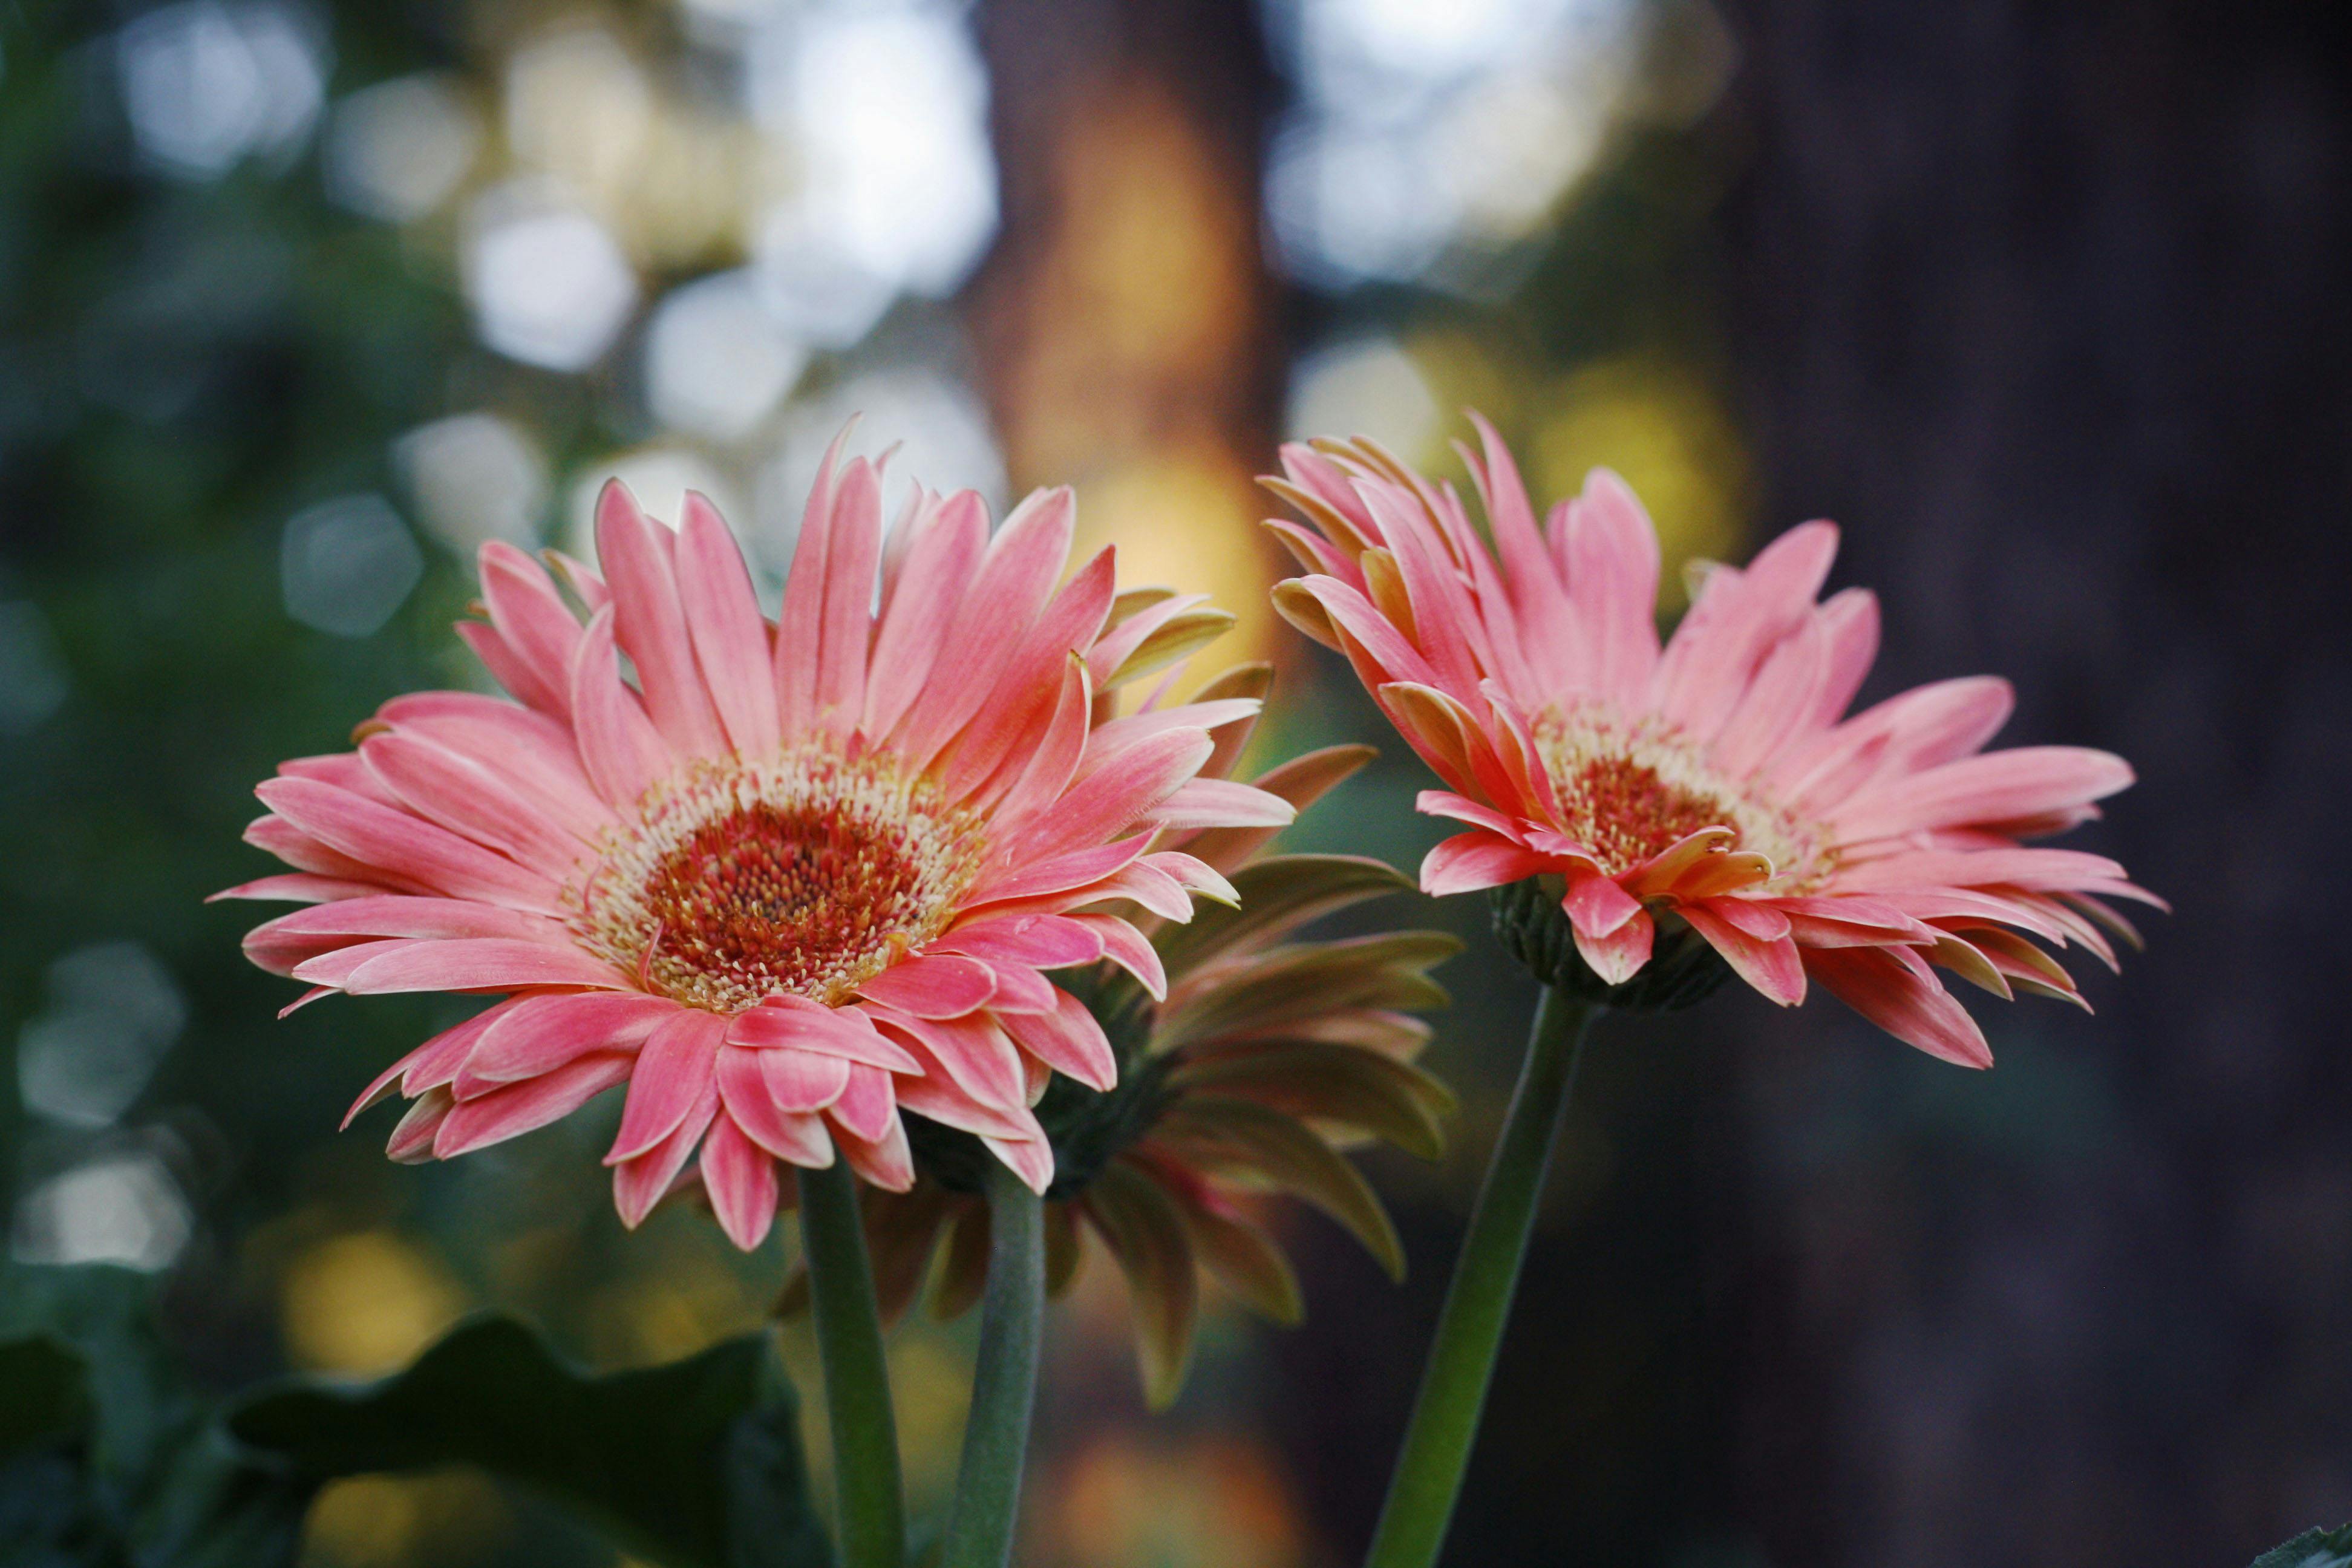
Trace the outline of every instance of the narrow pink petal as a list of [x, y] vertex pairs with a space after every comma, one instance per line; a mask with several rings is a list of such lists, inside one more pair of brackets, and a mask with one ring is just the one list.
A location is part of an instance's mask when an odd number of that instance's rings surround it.
[[912, 1188], [916, 1176], [909, 1143], [903, 1126], [894, 1114], [879, 1139], [867, 1141], [842, 1125], [837, 1108], [826, 1117], [841, 1155], [861, 1179], [883, 1190], [902, 1193]]
[[594, 1051], [632, 1052], [680, 1005], [667, 999], [626, 992], [594, 992], [518, 998], [516, 1005], [482, 1036], [467, 1058], [457, 1081], [459, 1094], [468, 1097], [488, 1084], [525, 1080]]
[[1806, 949], [1804, 962], [1812, 977], [1867, 1020], [1928, 1054], [1961, 1066], [1990, 1068], [1992, 1055], [1973, 1018], [1942, 987], [1927, 965], [1906, 949], [1859, 948]]
[[1008, 1106], [983, 1102], [959, 1085], [940, 1062], [932, 1061], [924, 1076], [897, 1079], [893, 1089], [900, 1108], [949, 1127], [982, 1135], [1021, 1137], [1031, 1136], [1040, 1127], [1024, 1101], [1025, 1089]]
[[1846, 843], [1977, 822], [2001, 822], [2081, 805], [2117, 793], [2134, 782], [2133, 769], [2121, 758], [2104, 752], [2067, 746], [2040, 746], [1994, 752], [1948, 763], [1854, 796], [1832, 816], [1830, 823]]
[[583, 951], [560, 949], [540, 942], [491, 938], [402, 943], [399, 949], [369, 958], [339, 984], [355, 995], [419, 991], [502, 991], [538, 986], [579, 986], [615, 990], [633, 989], [632, 980]]
[[943, 644], [934, 672], [893, 733], [893, 742], [916, 767], [926, 766], [940, 747], [979, 710], [1044, 607], [1066, 561], [1075, 525], [1075, 501], [1066, 488], [1035, 492], [1017, 507], [991, 542]]
[[515, 690], [515, 695], [531, 706], [561, 718], [568, 703], [568, 670], [580, 633], [580, 625], [539, 563], [509, 543], [494, 541], [483, 544], [478, 558], [483, 597], [499, 637], [520, 668], [530, 691]]
[[447, 1159], [508, 1140], [557, 1121], [603, 1092], [629, 1079], [633, 1058], [622, 1052], [594, 1052], [575, 1058], [528, 1080], [497, 1087], [472, 1098], [460, 1097], [436, 1132], [433, 1148], [436, 1158]]
[[741, 550], [713, 505], [698, 492], [687, 493], [678, 531], [677, 570], [678, 598], [704, 682], [736, 752], [748, 759], [764, 758], [778, 749], [781, 732], [767, 633]]
[[719, 1109], [719, 1093], [714, 1075], [707, 1079], [702, 1092], [671, 1132], [644, 1154], [614, 1166], [614, 1205], [625, 1226], [634, 1229], [673, 1188]]
[[399, 731], [417, 735], [450, 749], [507, 781], [569, 832], [590, 841], [616, 819], [611, 808], [597, 795], [580, 761], [570, 725], [514, 704], [473, 693], [424, 692], [395, 699], [379, 710], [377, 720]]
[[789, 742], [807, 733], [814, 713], [835, 487], [836, 465], [856, 423], [854, 419], [835, 438], [824, 457], [804, 509], [776, 630], [772, 658], [781, 732]]
[[824, 595], [812, 721], [817, 729], [839, 741], [846, 739], [863, 715], [881, 530], [878, 471], [861, 458], [848, 465], [835, 490], [830, 540], [824, 560]]
[[2044, 848], [2016, 847], [1992, 850], [1904, 852], [1840, 866], [1832, 880], [1833, 890], [1872, 893], [2009, 885], [2032, 891], [2068, 890], [2121, 879], [2124, 868], [2112, 859], [2081, 851]]
[[1182, 730], [1148, 738], [1097, 772], [1083, 774], [1051, 810], [1006, 847], [1009, 855], [1024, 860], [1042, 859], [1103, 842], [1122, 832], [1193, 776], [1214, 747], [1209, 736], [1198, 730]]
[[961, 953], [982, 960], [1024, 963], [1042, 971], [1092, 963], [1103, 956], [1099, 936], [1082, 923], [1056, 915], [1024, 915], [1009, 918], [975, 920], [957, 927], [935, 942], [931, 951]]
[[1725, 897], [1705, 900], [1703, 907], [1717, 919], [1760, 942], [1776, 942], [1789, 934], [1791, 929], [1790, 916], [1775, 904], [1750, 898]]
[[560, 909], [561, 889], [552, 879], [434, 824], [333, 786], [308, 780], [281, 778], [263, 782], [255, 791], [268, 806], [302, 831], [352, 860], [456, 897], [548, 912]]
[[1585, 626], [1591, 667], [1587, 688], [1622, 711], [1637, 711], [1643, 704], [1660, 657], [1655, 612], [1661, 553], [1654, 525], [1630, 487], [1608, 468], [1596, 468], [1588, 476], [1580, 497], [1564, 514], [1557, 512], [1559, 550], [1576, 613]]
[[1823, 603], [1818, 613], [1831, 650], [1828, 664], [1807, 729], [1819, 729], [1837, 722], [1853, 700], [1874, 662], [1879, 647], [1881, 618], [1878, 599], [1870, 590], [1859, 587], [1844, 589]]
[[560, 881], [580, 862], [593, 858], [589, 846], [532, 805], [492, 772], [429, 740], [395, 731], [371, 736], [362, 742], [360, 754], [369, 771], [410, 811]]
[[852, 1005], [834, 1010], [799, 997], [772, 997], [760, 1005], [737, 1016], [730, 1024], [728, 1042], [750, 1049], [790, 1047], [836, 1056], [855, 1063], [863, 1063], [893, 1072], [914, 1073], [920, 1066], [900, 1047], [879, 1034], [863, 1011]]
[[1079, 913], [1067, 917], [1090, 926], [1102, 939], [1106, 957], [1133, 975], [1155, 1000], [1166, 1000], [1167, 976], [1156, 949], [1129, 922], [1113, 915]]
[[1011, 1016], [1053, 1011], [1058, 992], [1036, 969], [1025, 964], [998, 961], [990, 963], [996, 988], [988, 1005], [990, 1012], [1008, 1026]]
[[671, 765], [671, 754], [636, 698], [620, 680], [614, 640], [614, 610], [600, 611], [589, 623], [572, 671], [572, 702], [576, 741], [584, 770], [601, 796], [617, 811], [629, 812], [655, 781], [667, 774]]
[[387, 891], [382, 884], [361, 880], [349, 880], [303, 872], [268, 876], [207, 895], [205, 903], [232, 900], [281, 901], [311, 904], [378, 895]]
[[277, 772], [279, 776], [311, 779], [341, 787], [397, 809], [405, 804], [387, 788], [384, 782], [371, 771], [356, 752], [342, 752], [289, 759], [278, 763]]
[[[924, 1019], [905, 1015], [877, 1015], [877, 1024], [936, 1062], [960, 1089], [988, 1105], [1003, 1110], [1026, 1106], [1025, 1088], [1015, 1049], [1000, 1027], [986, 1015], [947, 1020]], [[913, 1104], [907, 1097], [912, 1079], [896, 1086], [902, 1100]]]
[[614, 636], [634, 662], [651, 721], [673, 752], [681, 756], [713, 756], [726, 750], [718, 718], [703, 682], [681, 606], [672, 562], [673, 542], [667, 547], [654, 536], [667, 531], [646, 517], [627, 488], [615, 479], [607, 481], [596, 500], [595, 529], [598, 555], [613, 594]]
[[1488, 832], [1476, 831], [1451, 837], [1433, 847], [1419, 868], [1422, 891], [1437, 898], [1503, 886], [1549, 869], [1549, 861], [1520, 845]]
[[1071, 689], [1088, 690], [1093, 683], [1081, 653], [1095, 637], [1112, 604], [1116, 585], [1114, 551], [1108, 545], [1074, 575], [1046, 605], [971, 720], [940, 753], [934, 768], [944, 768], [943, 785], [950, 799], [962, 799], [1010, 761], [1015, 770], [1045, 744], [1057, 720], [1069, 710]]
[[653, 1029], [638, 1053], [619, 1131], [604, 1163], [618, 1164], [645, 1154], [677, 1129], [711, 1085], [720, 1046], [727, 1034], [728, 1019], [698, 1009], [682, 1007]]
[[1169, 831], [1182, 831], [1213, 827], [1281, 828], [1296, 819], [1296, 808], [1281, 796], [1231, 780], [1195, 777], [1188, 781], [1142, 816], [1144, 820]]
[[574, 945], [569, 931], [554, 920], [486, 904], [459, 900], [374, 894], [307, 908], [264, 923], [247, 934], [243, 946], [248, 960], [272, 973], [289, 974], [312, 958], [349, 945], [360, 937], [424, 939], [500, 937], [536, 942], [569, 950]]
[[943, 953], [916, 957], [894, 965], [860, 986], [860, 994], [872, 1001], [919, 1017], [940, 1019], [961, 1017], [986, 1005], [995, 992], [995, 980], [988, 965], [978, 961]]
[[903, 574], [890, 595], [876, 636], [867, 684], [862, 732], [877, 741], [892, 733], [922, 690], [945, 640], [941, 629], [951, 626], [986, 550], [988, 534], [985, 508], [977, 493], [966, 489], [945, 500], [908, 550]]
[[826, 1109], [844, 1093], [852, 1075], [853, 1064], [838, 1057], [799, 1049], [739, 1051], [758, 1064], [770, 1101], [786, 1113], [809, 1113]]
[[779, 1103], [764, 1068], [771, 1059], [803, 1055], [793, 1051], [751, 1050], [730, 1047], [719, 1052], [716, 1068], [717, 1079], [726, 1112], [754, 1142], [776, 1157], [804, 1167], [822, 1168], [832, 1163], [832, 1149], [814, 1108], [802, 1109]]
[[1055, 1160], [1049, 1142], [1043, 1137], [1013, 1140], [983, 1135], [982, 1142], [1034, 1192], [1042, 1194], [1051, 1186], [1055, 1172]]
[[1150, 834], [1139, 834], [1109, 843], [1097, 844], [1040, 858], [1024, 857], [1010, 859], [1003, 868], [982, 878], [966, 897], [966, 907], [1036, 898], [1092, 886], [1140, 858], [1152, 842]]
[[1148, 911], [1180, 923], [1188, 923], [1194, 914], [1191, 897], [1181, 883], [1151, 864], [1148, 856], [1098, 884], [1095, 890], [1102, 898], [1123, 898], [1133, 900]]
[[1107, 1092], [1115, 1086], [1118, 1075], [1116, 1056], [1098, 1022], [1082, 1003], [1055, 987], [1053, 1011], [1001, 1016], [1001, 1020], [1016, 1045], [1050, 1067], [1097, 1090]]
[[348, 1110], [340, 1127], [347, 1129], [352, 1120], [386, 1093], [395, 1079], [400, 1080], [403, 1092], [412, 1097], [451, 1082], [478, 1041], [503, 1016], [521, 1004], [522, 997], [498, 1003], [466, 1021], [435, 1036], [394, 1063], [367, 1087]]
[[433, 1158], [433, 1142], [442, 1122], [454, 1108], [454, 1101], [446, 1088], [427, 1090], [409, 1107], [387, 1141], [386, 1154], [393, 1161], [403, 1163], [421, 1163]]
[[414, 879], [354, 858], [331, 847], [274, 813], [249, 822], [242, 836], [244, 841], [271, 854], [304, 873], [335, 882], [365, 885], [371, 892], [400, 891], [428, 894], [438, 892]]
[[898, 1121], [892, 1074], [877, 1068], [852, 1062], [848, 1079], [839, 1097], [827, 1107], [828, 1121], [835, 1128], [867, 1142], [883, 1142]]
[[1608, 938], [1642, 912], [1642, 904], [1613, 879], [1601, 873], [1580, 870], [1570, 873], [1563, 908], [1580, 935], [1599, 939]]
[[729, 1116], [716, 1117], [700, 1153], [699, 1170], [715, 1215], [727, 1236], [744, 1252], [753, 1251], [764, 1240], [777, 1215], [779, 1187], [775, 1163], [769, 1152], [756, 1145]]
[[1604, 936], [1591, 936], [1580, 930], [1573, 930], [1576, 945], [1584, 961], [1606, 984], [1621, 984], [1632, 979], [1648, 962], [1652, 954], [1655, 925], [1646, 911], [1638, 911], [1612, 932]]
[[1805, 973], [1795, 942], [1785, 932], [1776, 940], [1760, 940], [1717, 913], [1730, 900], [1679, 906], [1677, 912], [1724, 958], [1737, 974], [1772, 1001], [1788, 1007], [1801, 1004], [1805, 993]]

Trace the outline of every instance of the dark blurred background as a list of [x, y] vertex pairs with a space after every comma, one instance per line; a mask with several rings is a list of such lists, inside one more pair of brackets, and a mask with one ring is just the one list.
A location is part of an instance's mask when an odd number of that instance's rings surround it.
[[[1257, 474], [1286, 434], [1360, 430], [1437, 466], [1466, 403], [1496, 418], [1546, 500], [1607, 461], [1646, 495], [1674, 557], [1738, 555], [1809, 515], [1846, 525], [1836, 582], [1881, 591], [1888, 648], [1865, 700], [1926, 678], [1991, 669], [2021, 690], [2009, 742], [2084, 742], [2131, 756], [2143, 781], [2082, 837], [2175, 902], [2121, 979], [2087, 976], [2095, 1017], [2042, 1003], [1979, 1006], [2000, 1065], [1981, 1076], [1931, 1063], [1820, 1000], [1790, 1015], [1741, 994], [1663, 1024], [1612, 1024], [1590, 1061], [1448, 1562], [1720, 1568], [2233, 1565], [2304, 1526], [2352, 1517], [2352, 951], [2339, 910], [2352, 733], [2352, 42], [2334, 5], [1758, 4], [1751, 0], [914, 0], [888, 3], [184, 0], [159, 7], [19, 0], [0, 12], [0, 971], [6, 1247], [19, 1261], [120, 1260], [160, 1276], [173, 1334], [207, 1380], [390, 1368], [474, 1305], [517, 1307], [600, 1365], [675, 1357], [761, 1319], [788, 1255], [738, 1258], [692, 1214], [623, 1236], [602, 1193], [593, 1117], [441, 1168], [388, 1166], [377, 1122], [331, 1130], [372, 1072], [451, 1014], [431, 998], [334, 1001], [275, 1022], [289, 990], [236, 956], [252, 908], [199, 903], [266, 863], [237, 842], [254, 782], [407, 688], [478, 680], [448, 632], [478, 542], [576, 542], [593, 486], [618, 471], [666, 515], [689, 485], [719, 499], [774, 583], [816, 450], [852, 409], [925, 480], [991, 493], [1076, 481], [1087, 542], [1118, 541], [1128, 578], [1210, 588], [1244, 619], [1226, 650], [1285, 668], [1265, 760], [1381, 728], [1346, 675], [1270, 618]], [[1360, 1552], [1531, 994], [1474, 942], [1431, 1062], [1465, 1091], [1457, 1152], [1440, 1169], [1378, 1161], [1416, 1265], [1400, 1290], [1319, 1219], [1293, 1219], [1313, 1316], [1293, 1334], [1219, 1315], [1178, 1409], [1144, 1417], [1108, 1268], [1057, 1314], [1024, 1563], [1320, 1568]], [[608, 1563], [610, 1553], [525, 1500], [455, 1474], [341, 1483], [315, 1511], [307, 1552], [318, 1565]], [[960, 1426], [970, 1330], [914, 1321], [894, 1345], [918, 1500], [940, 1496]], [[1392, 755], [1292, 837], [1413, 862], [1437, 832], [1408, 813], [1416, 773]], [[1386, 910], [1478, 935], [1481, 903]]]

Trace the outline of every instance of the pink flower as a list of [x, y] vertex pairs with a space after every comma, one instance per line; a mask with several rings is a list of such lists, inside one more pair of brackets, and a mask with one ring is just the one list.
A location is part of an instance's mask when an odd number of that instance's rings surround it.
[[1866, 589], [1816, 600], [1837, 546], [1832, 524], [1810, 522], [1775, 540], [1745, 569], [1708, 568], [1691, 610], [1662, 649], [1654, 623], [1660, 547], [1647, 515], [1621, 479], [1600, 469], [1539, 528], [1507, 450], [1482, 420], [1484, 460], [1464, 448], [1498, 547], [1491, 552], [1457, 500], [1367, 442], [1284, 449], [1286, 479], [1267, 481], [1320, 528], [1271, 523], [1309, 573], [1277, 588], [1276, 605], [1301, 630], [1345, 654], [1391, 721], [1449, 787], [1420, 795], [1420, 810], [1467, 825], [1424, 860], [1423, 889], [1444, 895], [1548, 878], [1584, 963], [1609, 986], [1631, 982], [1650, 962], [1662, 932], [1703, 940], [1746, 982], [1783, 1005], [1801, 1002], [1811, 977], [1890, 1033], [1941, 1058], [1981, 1068], [1992, 1058], [1979, 1029], [1933, 973], [1944, 967], [2005, 998], [2021, 989], [2082, 1002], [2068, 973], [2035, 942], [2079, 942], [2114, 965], [2103, 927], [2133, 937], [2103, 896], [2159, 903], [2105, 857], [2021, 844], [2078, 825], [2134, 778], [2122, 758], [2073, 746], [1982, 751], [2011, 710], [2011, 687], [1993, 677], [1944, 680], [1843, 718], [1877, 651], [1878, 607]]
[[721, 1226], [746, 1249], [762, 1239], [779, 1205], [777, 1162], [824, 1167], [838, 1154], [870, 1183], [902, 1190], [914, 1180], [901, 1110], [971, 1131], [1041, 1192], [1055, 1159], [1030, 1107], [1054, 1070], [1108, 1089], [1117, 1068], [1100, 1026], [1045, 973], [1109, 959], [1159, 995], [1165, 983], [1151, 944], [1105, 903], [1189, 919], [1194, 893], [1231, 899], [1225, 879], [1192, 856], [1151, 847], [1160, 830], [1286, 823], [1285, 801], [1201, 773], [1222, 729], [1250, 718], [1255, 702], [1216, 701], [1114, 715], [1118, 685], [1186, 656], [1231, 620], [1160, 589], [1118, 595], [1108, 548], [1062, 584], [1075, 512], [1066, 489], [1033, 494], [992, 537], [979, 498], [918, 493], [885, 543], [877, 464], [840, 460], [837, 441], [811, 494], [779, 623], [763, 620], [739, 547], [708, 501], [689, 496], [676, 533], [648, 520], [617, 483], [599, 499], [596, 538], [604, 576], [557, 555], [578, 609], [530, 556], [494, 542], [479, 557], [487, 618], [457, 628], [517, 703], [450, 690], [397, 698], [360, 731], [357, 752], [289, 762], [256, 791], [269, 809], [246, 837], [297, 868], [221, 894], [313, 904], [256, 929], [245, 944], [255, 963], [327, 992], [457, 991], [508, 998], [421, 1046], [362, 1093], [353, 1115], [396, 1087], [414, 1102], [390, 1141], [394, 1159], [447, 1158], [547, 1124], [611, 1087], [628, 1086], [618, 1137], [607, 1155], [621, 1217], [633, 1226], [698, 1166]]

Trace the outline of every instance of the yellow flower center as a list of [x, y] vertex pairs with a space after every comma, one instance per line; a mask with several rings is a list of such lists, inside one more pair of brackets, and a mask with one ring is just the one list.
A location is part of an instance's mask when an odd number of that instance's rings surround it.
[[723, 1014], [740, 1011], [774, 994], [791, 994], [835, 1006], [900, 957], [940, 935], [976, 877], [982, 851], [980, 817], [940, 802], [930, 785], [903, 777], [887, 757], [848, 761], [826, 750], [809, 747], [759, 764], [698, 763], [648, 792], [635, 824], [615, 831], [582, 893], [574, 926], [587, 945], [655, 993]]
[[1829, 834], [1715, 770], [1702, 749], [1671, 727], [1651, 719], [1628, 726], [1591, 703], [1545, 710], [1532, 726], [1536, 747], [1559, 802], [1562, 833], [1591, 849], [1605, 873], [1617, 876], [1642, 864], [1696, 831], [1714, 826], [1728, 827], [1736, 835], [1727, 848], [1759, 852], [1772, 862], [1774, 889], [1786, 892], [1816, 881], [1828, 871]]

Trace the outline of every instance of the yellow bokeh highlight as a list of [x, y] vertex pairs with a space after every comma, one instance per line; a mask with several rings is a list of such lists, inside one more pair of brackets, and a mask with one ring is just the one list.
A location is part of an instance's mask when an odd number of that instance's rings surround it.
[[511, 1530], [511, 1512], [493, 1484], [475, 1471], [449, 1470], [416, 1476], [365, 1476], [333, 1481], [321, 1491], [306, 1519], [300, 1560], [304, 1568], [428, 1568], [485, 1557]]
[[383, 1229], [331, 1236], [294, 1254], [278, 1279], [281, 1321], [289, 1360], [302, 1369], [348, 1374], [378, 1373], [402, 1367], [450, 1326], [469, 1306], [467, 1294], [439, 1261], [409, 1238]]
[[1154, 584], [1209, 595], [1211, 604], [1237, 616], [1234, 629], [1196, 655], [1177, 687], [1186, 693], [1233, 663], [1269, 657], [1276, 645], [1276, 622], [1268, 598], [1275, 565], [1255, 525], [1268, 511], [1250, 473], [1212, 446], [1139, 457], [1097, 476], [1080, 491], [1076, 559], [1083, 561], [1107, 543], [1118, 546], [1118, 580], [1122, 588]]
[[1642, 499], [1658, 530], [1664, 563], [1661, 587], [1662, 605], [1673, 609], [1684, 600], [1681, 565], [1695, 558], [1727, 559], [1738, 542], [1748, 485], [1744, 450], [1728, 414], [1698, 375], [1667, 362], [1629, 358], [1601, 362], [1574, 371], [1556, 383], [1523, 419], [1532, 437], [1520, 457], [1539, 507], [1578, 492], [1593, 467], [1608, 467], [1621, 475]]

